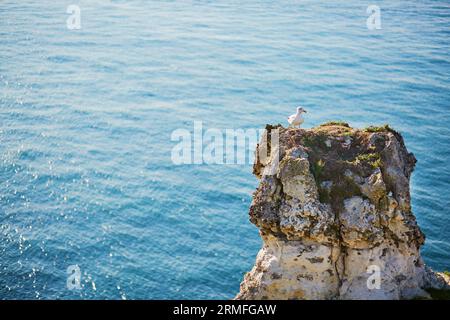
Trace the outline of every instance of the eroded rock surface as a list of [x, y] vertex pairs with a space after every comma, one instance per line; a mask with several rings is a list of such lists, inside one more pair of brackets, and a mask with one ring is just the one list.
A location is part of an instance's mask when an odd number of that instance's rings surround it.
[[[414, 155], [408, 152], [401, 135], [388, 127], [359, 130], [351, 128], [346, 123], [330, 123], [309, 130], [267, 126], [265, 139], [277, 130], [280, 143], [265, 148], [272, 151], [270, 157], [257, 157], [254, 166], [254, 174], [261, 179], [249, 211], [250, 219], [259, 229], [264, 244], [257, 257], [254, 268], [245, 275], [237, 299], [408, 299], [429, 296], [425, 289], [432, 288], [445, 289], [449, 288], [448, 276], [435, 273], [424, 265], [419, 250], [425, 239], [411, 211], [409, 181], [416, 162]], [[376, 270], [380, 270], [379, 285], [370, 278]]]

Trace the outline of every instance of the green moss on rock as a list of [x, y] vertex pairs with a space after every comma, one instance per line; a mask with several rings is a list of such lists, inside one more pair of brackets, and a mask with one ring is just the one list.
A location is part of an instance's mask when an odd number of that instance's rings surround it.
[[322, 148], [326, 148], [326, 143], [327, 135], [323, 134], [318, 133], [320, 134], [309, 135], [305, 135], [302, 140], [302, 144], [306, 147], [315, 150]]
[[365, 154], [359, 154], [352, 162], [357, 165], [360, 164], [366, 164], [372, 167], [373, 169], [382, 167], [382, 163], [381, 156], [379, 153], [369, 153]]
[[435, 289], [431, 289], [432, 288], [425, 290], [432, 296], [430, 297], [434, 300], [450, 300], [450, 290]]
[[370, 126], [365, 128], [364, 131], [367, 132], [373, 133], [374, 132], [395, 132], [390, 126], [386, 124], [387, 125], [379, 126]]
[[318, 183], [321, 181], [321, 177], [325, 164], [325, 162], [321, 159], [317, 160], [319, 161], [314, 162], [314, 164], [310, 166], [311, 168], [312, 173], [317, 184]]
[[343, 126], [349, 128], [350, 128], [350, 126], [347, 122], [341, 121], [330, 121], [320, 125], [320, 127], [329, 126]]

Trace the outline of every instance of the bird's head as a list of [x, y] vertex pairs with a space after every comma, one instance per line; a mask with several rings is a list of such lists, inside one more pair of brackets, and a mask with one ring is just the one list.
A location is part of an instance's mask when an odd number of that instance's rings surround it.
[[307, 111], [301, 107], [299, 107], [301, 106], [297, 107], [297, 113], [306, 113]]

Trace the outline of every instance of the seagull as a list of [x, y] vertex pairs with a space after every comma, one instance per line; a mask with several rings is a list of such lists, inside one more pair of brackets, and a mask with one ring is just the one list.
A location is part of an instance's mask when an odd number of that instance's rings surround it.
[[302, 117], [302, 113], [306, 113], [307, 111], [300, 107], [301, 106], [297, 107], [297, 113], [292, 115], [288, 117], [288, 121], [290, 125], [294, 127], [298, 125], [300, 128], [300, 126], [304, 121], [304, 119]]

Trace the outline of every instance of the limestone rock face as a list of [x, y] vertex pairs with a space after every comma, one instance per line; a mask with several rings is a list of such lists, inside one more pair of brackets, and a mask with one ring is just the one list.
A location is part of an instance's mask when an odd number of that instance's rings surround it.
[[266, 157], [257, 156], [254, 166], [254, 173], [260, 180], [249, 211], [250, 221], [258, 227], [264, 244], [257, 256], [255, 266], [244, 277], [237, 299], [407, 299], [428, 296], [427, 288], [449, 289], [447, 277], [433, 272], [423, 264], [419, 250], [425, 239], [411, 210], [409, 184], [410, 177], [416, 162], [414, 155], [408, 152], [400, 134], [387, 127], [360, 130], [350, 128], [346, 123], [331, 123], [307, 130], [272, 126], [266, 126], [265, 139], [277, 131], [278, 142], [267, 147], [261, 142], [257, 149], [264, 148], [272, 152]]

